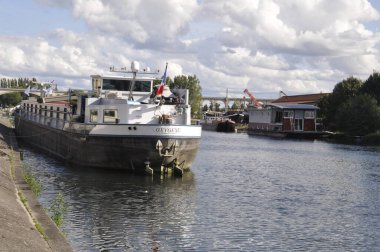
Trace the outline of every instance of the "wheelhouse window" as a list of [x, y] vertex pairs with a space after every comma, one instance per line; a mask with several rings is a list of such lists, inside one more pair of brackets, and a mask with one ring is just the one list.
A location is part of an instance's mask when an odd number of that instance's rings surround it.
[[103, 117], [103, 122], [106, 123], [116, 123], [117, 121], [117, 110], [107, 109], [103, 111], [104, 116]]
[[315, 111], [305, 111], [305, 113], [304, 117], [308, 119], [314, 119], [315, 117]]
[[[103, 85], [102, 89], [105, 90], [129, 91], [130, 91], [130, 87], [133, 81], [129, 80], [109, 79], [103, 79]], [[146, 81], [136, 80], [134, 86], [133, 91], [142, 92], [151, 92], [151, 81]]]
[[134, 90], [132, 91], [143, 92], [150, 92], [151, 90], [151, 82], [149, 81], [135, 81], [135, 82]]
[[97, 122], [98, 120], [98, 110], [90, 110], [90, 122]]
[[102, 85], [103, 90], [112, 90], [125, 91], [129, 91], [131, 83], [131, 81], [130, 80], [126, 80], [108, 79], [103, 79], [103, 87]]

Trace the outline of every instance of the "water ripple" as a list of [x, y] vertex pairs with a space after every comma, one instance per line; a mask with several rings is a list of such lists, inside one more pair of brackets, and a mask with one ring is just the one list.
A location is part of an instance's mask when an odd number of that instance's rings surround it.
[[57, 193], [62, 192], [68, 205], [63, 228], [70, 242], [77, 251], [374, 251], [379, 247], [380, 205], [380, 148], [331, 144], [319, 141], [305, 141], [277, 140], [240, 134], [222, 134], [204, 131], [199, 153], [191, 173], [187, 173], [182, 179], [142, 177], [115, 171], [87, 170], [66, 166], [62, 163], [34, 150], [26, 149], [25, 159], [36, 176], [43, 182], [44, 188], [40, 200], [47, 209]]

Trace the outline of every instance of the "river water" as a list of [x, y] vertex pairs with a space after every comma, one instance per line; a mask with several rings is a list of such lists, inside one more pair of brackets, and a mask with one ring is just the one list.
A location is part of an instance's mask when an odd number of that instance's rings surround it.
[[34, 175], [43, 183], [43, 191], [39, 199], [46, 209], [60, 191], [68, 207], [62, 229], [76, 251], [379, 251], [380, 243], [380, 148], [326, 143], [321, 141], [282, 140], [238, 134], [227, 134], [204, 131], [199, 152], [191, 171], [182, 178], [144, 177], [115, 171], [87, 170], [66, 166], [61, 162], [35, 150], [25, 148], [25, 160]]

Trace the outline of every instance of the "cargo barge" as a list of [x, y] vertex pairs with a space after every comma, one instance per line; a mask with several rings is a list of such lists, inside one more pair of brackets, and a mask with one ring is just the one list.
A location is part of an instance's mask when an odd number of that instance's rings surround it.
[[200, 126], [201, 125], [203, 130], [213, 131], [220, 132], [227, 132], [225, 133], [232, 132], [236, 132], [235, 129], [235, 125], [236, 123], [232, 120], [231, 120], [229, 116], [225, 116], [223, 113], [219, 112], [216, 112], [212, 113], [204, 113], [203, 118], [200, 122]]
[[109, 169], [120, 169], [149, 174], [173, 171], [178, 174], [190, 169], [198, 151], [201, 135], [201, 127], [197, 125], [191, 125], [191, 108], [188, 102], [190, 93], [185, 89], [175, 89], [171, 90], [165, 85], [166, 69], [160, 86], [155, 90], [153, 84], [154, 77], [146, 72], [139, 74], [139, 66], [138, 62], [132, 62], [132, 71], [125, 71], [112, 69], [112, 75], [92, 75], [92, 91], [81, 95], [75, 95], [69, 91], [67, 95], [45, 97], [43, 96], [24, 100], [15, 115], [15, 130], [17, 135], [21, 140], [46, 151], [66, 161], [80, 166], [97, 167]]

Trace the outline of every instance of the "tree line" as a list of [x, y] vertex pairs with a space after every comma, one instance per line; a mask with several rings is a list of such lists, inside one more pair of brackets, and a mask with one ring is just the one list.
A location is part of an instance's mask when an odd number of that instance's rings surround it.
[[336, 132], [341, 132], [353, 136], [362, 136], [375, 133], [380, 134], [380, 73], [375, 71], [364, 82], [359, 79], [354, 77], [350, 77], [336, 84], [332, 93], [325, 96], [320, 100], [319, 105], [320, 110], [319, 113], [324, 125], [325, 129]]
[[37, 79], [35, 78], [30, 78], [32, 79], [26, 78], [1, 78], [0, 81], [0, 87], [3, 88], [21, 88], [19, 89], [25, 88], [30, 85], [32, 85], [37, 82]]
[[[225, 108], [221, 108], [221, 104], [218, 102], [211, 102], [208, 106], [207, 104], [203, 105], [202, 110], [203, 112], [212, 111], [220, 112], [225, 110]], [[245, 102], [239, 102], [235, 100], [231, 106], [230, 105], [226, 105], [228, 109], [233, 111], [240, 110], [245, 110], [246, 108], [247, 107]], [[247, 104], [249, 103], [248, 101]]]

